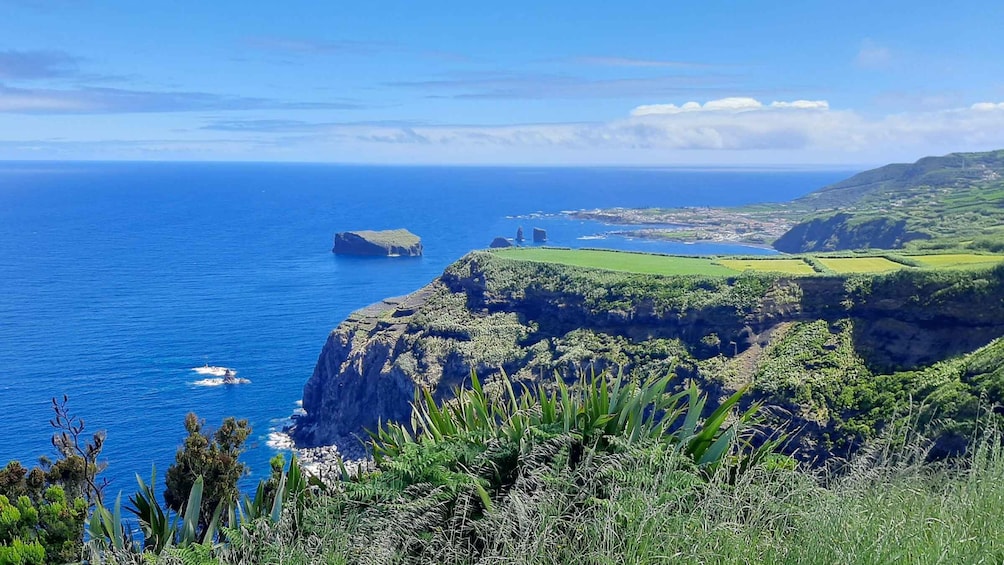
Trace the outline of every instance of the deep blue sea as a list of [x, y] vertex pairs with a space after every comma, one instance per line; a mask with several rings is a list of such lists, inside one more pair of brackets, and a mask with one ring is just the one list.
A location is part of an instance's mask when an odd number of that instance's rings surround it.
[[[65, 395], [90, 430], [107, 429], [105, 451], [112, 492], [134, 490], [134, 472], [148, 478], [153, 464], [163, 473], [184, 437], [183, 416], [192, 410], [214, 427], [228, 414], [249, 419], [255, 429], [247, 458], [256, 479], [266, 473], [273, 450], [266, 443], [269, 433], [282, 426], [294, 409], [328, 332], [352, 311], [385, 297], [418, 289], [471, 249], [485, 247], [495, 235], [514, 236], [517, 226], [547, 228], [551, 245], [640, 249], [673, 253], [758, 252], [733, 246], [656, 243], [619, 238], [581, 239], [617, 228], [555, 217], [513, 217], [599, 207], [727, 205], [786, 200], [849, 176], [850, 171], [764, 171], [662, 169], [369, 167], [298, 164], [86, 163], [0, 163], [0, 431], [0, 464], [12, 458], [32, 463], [41, 455], [50, 455], [50, 398]], [[334, 256], [329, 250], [336, 230], [407, 228], [424, 238], [423, 258], [357, 259]], [[198, 386], [193, 368], [207, 363], [232, 367], [252, 383], [228, 387]]]

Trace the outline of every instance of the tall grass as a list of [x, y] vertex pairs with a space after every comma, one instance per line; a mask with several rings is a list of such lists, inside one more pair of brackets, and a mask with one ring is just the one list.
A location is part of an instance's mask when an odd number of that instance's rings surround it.
[[790, 563], [851, 564], [1004, 563], [1004, 457], [999, 436], [983, 440], [961, 467], [930, 467], [908, 453], [866, 453], [850, 467], [849, 473], [820, 486], [823, 478], [793, 469], [757, 466], [737, 478], [723, 471], [704, 481], [692, 462], [664, 443], [648, 440], [637, 442], [616, 453], [594, 452], [569, 473], [563, 461], [570, 441], [557, 438], [528, 455], [541, 463], [520, 476], [505, 497], [474, 524], [456, 519], [463, 512], [441, 515], [442, 520], [433, 528], [408, 522], [408, 504], [355, 506], [334, 495], [307, 513], [307, 522], [297, 534], [289, 515], [275, 524], [263, 521], [246, 530], [218, 554], [219, 563], [438, 563], [451, 564]]
[[692, 389], [670, 395], [665, 378], [636, 383], [601, 376], [571, 388], [558, 381], [553, 388], [517, 394], [510, 384], [492, 392], [477, 381], [448, 405], [437, 405], [429, 394], [416, 398], [412, 426], [385, 425], [372, 436], [378, 470], [319, 489], [300, 479], [289, 504], [224, 528], [219, 543], [167, 548], [159, 557], [147, 553], [148, 561], [183, 564], [300, 564], [327, 563], [487, 565], [529, 564], [770, 563], [871, 564], [1004, 563], [1004, 452], [1000, 433], [988, 433], [966, 457], [937, 465], [927, 463], [926, 442], [899, 427], [862, 451], [836, 475], [797, 469], [789, 459], [772, 457], [752, 447], [748, 427], [756, 412], [736, 413], [737, 395], [704, 418], [704, 398]]

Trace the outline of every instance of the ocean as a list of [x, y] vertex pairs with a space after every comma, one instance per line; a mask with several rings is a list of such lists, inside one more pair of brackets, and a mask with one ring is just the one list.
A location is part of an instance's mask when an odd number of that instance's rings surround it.
[[[276, 453], [267, 438], [289, 420], [328, 333], [352, 311], [384, 298], [415, 291], [473, 248], [484, 248], [496, 236], [513, 237], [518, 226], [547, 228], [550, 245], [644, 250], [685, 254], [770, 251], [729, 245], [659, 243], [600, 235], [616, 227], [561, 218], [560, 211], [615, 206], [718, 206], [787, 200], [849, 176], [853, 171], [601, 168], [370, 167], [303, 164], [0, 162], [0, 428], [3, 432], [0, 464], [15, 458], [29, 465], [42, 455], [51, 455], [51, 398], [67, 395], [72, 412], [84, 419], [87, 431], [107, 430], [104, 454], [111, 493], [134, 491], [136, 472], [148, 479], [155, 465], [159, 484], [184, 436], [184, 414], [195, 411], [212, 428], [229, 415], [249, 419], [254, 430], [245, 459], [253, 469], [245, 487], [268, 473], [268, 459]], [[420, 258], [351, 258], [334, 256], [330, 250], [335, 231], [404, 227], [422, 237], [426, 254]], [[201, 386], [194, 368], [207, 364], [234, 367], [249, 383], [236, 386]]]

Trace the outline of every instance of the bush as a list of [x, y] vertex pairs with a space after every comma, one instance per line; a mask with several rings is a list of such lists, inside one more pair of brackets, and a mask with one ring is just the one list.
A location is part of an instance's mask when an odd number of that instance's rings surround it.
[[217, 507], [236, 504], [239, 496], [237, 484], [240, 478], [248, 473], [248, 467], [238, 459], [252, 430], [246, 420], [238, 420], [232, 417], [225, 419], [219, 429], [211, 434], [203, 431], [204, 423], [192, 412], [186, 416], [185, 427], [188, 434], [183, 445], [176, 454], [175, 461], [167, 470], [164, 498], [169, 508], [177, 512], [183, 512], [197, 478], [201, 477], [204, 482], [202, 497], [203, 505], [199, 520], [200, 525], [208, 525]]

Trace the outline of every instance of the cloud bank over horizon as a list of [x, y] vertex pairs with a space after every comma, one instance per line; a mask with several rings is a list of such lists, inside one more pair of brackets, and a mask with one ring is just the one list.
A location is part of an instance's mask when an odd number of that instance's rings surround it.
[[[603, 122], [502, 125], [316, 124], [296, 122], [281, 125], [286, 134], [308, 134], [313, 141], [322, 140], [335, 145], [351, 144], [467, 148], [494, 148], [504, 155], [545, 148], [562, 150], [566, 156], [579, 151], [595, 155], [595, 150], [621, 152], [631, 149], [654, 159], [663, 154], [671, 162], [686, 162], [688, 152], [719, 152], [733, 155], [746, 152], [770, 152], [788, 157], [793, 162], [867, 162], [894, 149], [919, 157], [927, 154], [979, 148], [1004, 147], [1004, 103], [979, 102], [966, 107], [932, 111], [897, 113], [870, 117], [848, 109], [833, 109], [826, 100], [799, 100], [763, 102], [746, 96], [696, 102], [643, 105], [631, 109], [626, 117]], [[242, 128], [229, 121], [225, 127], [208, 125], [232, 132]], [[261, 127], [275, 133], [277, 124], [267, 123]], [[255, 124], [248, 123], [244, 131], [255, 130]]]
[[[198, 129], [207, 136], [196, 140], [159, 138], [132, 142], [66, 141], [32, 143], [35, 152], [128, 150], [130, 158], [147, 158], [159, 154], [177, 158], [200, 158], [199, 153], [219, 154], [228, 159], [244, 160], [258, 154], [274, 160], [308, 160], [342, 162], [391, 162], [423, 164], [715, 164], [862, 164], [913, 160], [931, 154], [1004, 148], [1004, 102], [977, 102], [968, 106], [934, 111], [901, 112], [871, 117], [849, 109], [833, 109], [827, 100], [777, 100], [766, 102], [750, 97], [730, 97], [697, 102], [652, 104], [633, 107], [621, 117], [610, 121], [500, 125], [440, 124], [412, 121], [313, 121], [296, 119], [273, 120], [232, 118], [207, 120]], [[0, 151], [16, 151], [17, 143], [0, 141]]]

